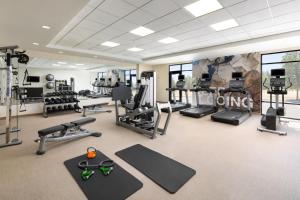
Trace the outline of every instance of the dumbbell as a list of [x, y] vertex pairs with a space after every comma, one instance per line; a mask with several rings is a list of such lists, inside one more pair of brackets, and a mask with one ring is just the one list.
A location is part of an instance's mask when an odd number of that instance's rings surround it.
[[47, 107], [47, 113], [51, 112], [52, 111], [50, 107]]
[[76, 104], [74, 106], [75, 111], [76, 110], [78, 110], [82, 108], [80, 107]]
[[47, 102], [44, 104], [48, 105], [52, 103], [49, 103], [52, 101], [48, 98], [45, 98], [45, 102]]
[[57, 107], [55, 106], [53, 106], [52, 109], [53, 112], [57, 111]]
[[57, 107], [58, 111], [62, 111], [63, 109], [63, 107], [61, 106], [59, 106]]
[[73, 105], [69, 104], [68, 107], [69, 110], [73, 110], [74, 109]]
[[53, 102], [56, 104], [59, 104], [60, 103], [60, 99], [58, 98], [53, 98]]
[[68, 105], [64, 105], [63, 108], [64, 110], [68, 110]]
[[77, 98], [73, 98], [74, 102], [80, 102]]
[[51, 98], [50, 100], [50, 104], [55, 104], [55, 98]]

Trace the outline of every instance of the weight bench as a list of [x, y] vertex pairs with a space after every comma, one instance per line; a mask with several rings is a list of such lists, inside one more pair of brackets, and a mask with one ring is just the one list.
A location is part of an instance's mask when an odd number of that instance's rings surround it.
[[54, 126], [44, 129], [38, 131], [39, 139], [35, 140], [35, 142], [40, 142], [39, 145], [38, 149], [36, 153], [39, 155], [45, 154], [46, 150], [46, 144], [49, 142], [57, 142], [61, 141], [77, 139], [89, 136], [101, 137], [101, 133], [97, 132], [92, 132], [82, 128], [80, 127], [82, 126], [96, 121], [96, 119], [94, 118], [89, 117], [87, 118], [86, 118], [59, 125]]
[[95, 104], [87, 105], [83, 106], [83, 115], [81, 116], [86, 117], [86, 112], [104, 113], [105, 112], [112, 112], [112, 110], [107, 110], [102, 107], [103, 106], [108, 105], [108, 103], [98, 103], [100, 104]]

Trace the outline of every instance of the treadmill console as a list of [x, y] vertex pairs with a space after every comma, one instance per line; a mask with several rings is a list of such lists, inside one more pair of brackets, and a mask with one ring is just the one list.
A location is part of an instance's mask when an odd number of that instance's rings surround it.
[[270, 78], [270, 86], [273, 87], [277, 88], [282, 87], [286, 86], [285, 85], [285, 78]]
[[198, 85], [200, 88], [205, 88], [203, 89], [208, 88], [209, 88], [211, 84], [211, 79], [209, 74], [208, 73], [204, 73], [203, 75], [202, 73], [202, 78], [199, 80]]
[[230, 80], [229, 84], [229, 88], [236, 89], [244, 89], [244, 80]]
[[179, 75], [178, 77], [178, 81], [176, 83], [176, 88], [180, 88], [181, 89], [185, 87], [185, 79], [184, 81], [185, 77], [184, 75]]
[[244, 83], [245, 83], [243, 79], [243, 73], [241, 72], [232, 72], [232, 79], [234, 80], [230, 80], [229, 84], [229, 88], [234, 89], [244, 89]]

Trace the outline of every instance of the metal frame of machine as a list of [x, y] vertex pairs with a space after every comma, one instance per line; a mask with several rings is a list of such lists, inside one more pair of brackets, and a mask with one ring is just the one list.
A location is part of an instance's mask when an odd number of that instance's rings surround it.
[[[185, 109], [180, 111], [180, 114], [191, 117], [198, 118], [214, 113], [218, 111], [218, 107], [216, 105], [216, 100], [215, 96], [216, 90], [210, 88], [211, 82], [211, 78], [210, 78], [208, 73], [204, 73], [201, 78], [198, 82], [194, 89], [190, 89], [190, 91], [194, 92], [195, 94], [197, 104], [196, 107], [193, 107]], [[199, 96], [199, 92], [206, 92], [213, 95], [213, 101], [211, 105], [201, 104], [200, 103]]]
[[[250, 99], [250, 94], [244, 87], [244, 83], [243, 74], [240, 72], [233, 72], [232, 75], [232, 79], [234, 80], [230, 80], [229, 87], [219, 92], [224, 94], [224, 101], [225, 109], [211, 115], [211, 120], [218, 122], [220, 122], [234, 125], [238, 125], [245, 121], [246, 120], [251, 116]], [[244, 94], [246, 97], [247, 102], [246, 103], [247, 107], [246, 109], [242, 109], [240, 104], [240, 108], [232, 108], [231, 105], [231, 101], [232, 95], [233, 93], [238, 94]], [[227, 102], [227, 96], [229, 93], [229, 105]]]
[[[265, 82], [266, 84], [267, 79], [264, 80], [263, 85], [267, 90], [267, 92], [270, 96], [270, 106], [267, 111], [266, 114], [262, 115], [261, 124], [262, 126], [257, 128], [258, 131], [265, 132], [273, 133], [281, 135], [287, 135], [287, 131], [285, 130], [278, 130], [280, 129], [279, 125], [281, 124], [281, 120], [280, 118], [285, 115], [284, 103], [284, 96], [287, 95], [287, 89], [291, 87], [293, 85], [292, 84], [289, 78], [288, 80], [289, 82], [289, 86], [285, 86], [285, 69], [271, 69], [270, 87], [266, 86]], [[273, 108], [272, 103], [273, 105], [272, 98], [273, 95], [275, 95], [275, 108]], [[279, 98], [280, 94], [282, 98], [282, 107], [279, 106]]]
[[[134, 98], [134, 102], [130, 103], [130, 99], [132, 98], [132, 92], [131, 88], [124, 86], [115, 87], [112, 92], [112, 97], [115, 102], [116, 118], [116, 125], [124, 127], [130, 129], [134, 131], [146, 135], [152, 139], [156, 138], [156, 134], [165, 135], [167, 130], [171, 116], [171, 106], [169, 102], [165, 103], [160, 102], [156, 102], [155, 81], [155, 72], [151, 71], [146, 72], [141, 72], [141, 84], [137, 94]], [[165, 123], [162, 128], [159, 127], [161, 120], [161, 114], [162, 109], [168, 109], [168, 114]], [[125, 114], [120, 114], [119, 106], [125, 108]], [[119, 103], [120, 100], [121, 106]]]
[[[17, 51], [18, 47], [19, 46], [8, 46], [4, 47], [0, 47], [0, 51], [1, 55], [0, 56], [4, 58], [6, 66], [5, 68], [1, 68], [1, 70], [5, 70], [6, 72], [6, 79], [5, 86], [4, 90], [6, 94], [1, 97], [5, 99], [6, 110], [5, 129], [5, 133], [0, 133], [0, 135], [5, 134], [5, 143], [1, 144], [0, 143], [0, 148], [15, 145], [21, 144], [22, 142], [18, 137], [18, 133], [20, 130], [18, 126], [18, 116], [19, 108], [18, 104], [16, 107], [16, 111], [17, 127], [12, 128], [12, 107], [13, 79], [13, 72], [14, 66], [13, 68], [12, 59], [14, 58], [18, 58], [17, 62], [20, 63], [27, 64], [29, 60], [29, 58], [25, 53], [25, 51]], [[16, 132], [17, 134], [15, 138], [11, 140], [11, 133], [13, 133]], [[19, 90], [19, 86], [16, 86], [15, 90]], [[16, 102], [19, 103], [18, 99]]]

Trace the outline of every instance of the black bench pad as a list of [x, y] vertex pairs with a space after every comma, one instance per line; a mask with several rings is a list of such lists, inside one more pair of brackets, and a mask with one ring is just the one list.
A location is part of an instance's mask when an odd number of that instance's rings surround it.
[[78, 120], [70, 122], [71, 123], [76, 125], [77, 126], [78, 126], [94, 122], [95, 120], [96, 122], [96, 118], [87, 117], [89, 118], [85, 118]]
[[65, 127], [61, 125], [57, 125], [57, 126], [50, 127], [45, 129], [39, 130], [38, 133], [40, 137], [45, 136], [49, 134], [55, 133], [56, 132], [65, 130]]
[[65, 123], [60, 125], [64, 126], [66, 129], [67, 129], [75, 127], [75, 124], [71, 123]]
[[100, 104], [96, 104], [86, 105], [82, 107], [85, 108], [98, 107], [108, 105], [108, 103], [98, 103]]

